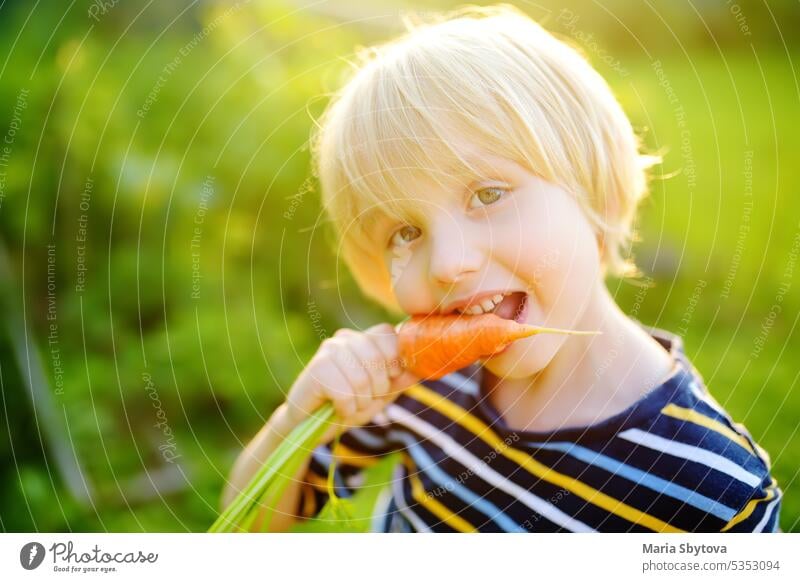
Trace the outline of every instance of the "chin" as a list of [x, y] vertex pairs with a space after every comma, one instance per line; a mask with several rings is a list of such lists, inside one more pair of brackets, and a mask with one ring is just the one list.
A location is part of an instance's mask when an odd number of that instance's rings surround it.
[[547, 335], [543, 334], [517, 341], [501, 354], [483, 361], [483, 366], [497, 378], [520, 379], [532, 376], [540, 372], [546, 368], [565, 341], [564, 336]]

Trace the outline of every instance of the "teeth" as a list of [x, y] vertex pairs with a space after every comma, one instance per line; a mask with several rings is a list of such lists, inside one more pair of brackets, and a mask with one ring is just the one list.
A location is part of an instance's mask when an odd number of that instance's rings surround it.
[[457, 312], [461, 313], [465, 313], [473, 315], [479, 315], [479, 314], [492, 312], [499, 303], [503, 300], [505, 296], [510, 295], [510, 291], [509, 293], [495, 294], [492, 298], [484, 299], [480, 304], [476, 304], [464, 309], [458, 309]]

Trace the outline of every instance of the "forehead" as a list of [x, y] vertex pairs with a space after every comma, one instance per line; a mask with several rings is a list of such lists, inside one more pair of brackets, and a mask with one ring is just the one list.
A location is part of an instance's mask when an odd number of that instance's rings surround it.
[[461, 151], [458, 158], [454, 158], [436, 168], [437, 180], [451, 181], [466, 185], [472, 180], [484, 178], [510, 171], [515, 164], [512, 160], [479, 149], [471, 148], [465, 151]]

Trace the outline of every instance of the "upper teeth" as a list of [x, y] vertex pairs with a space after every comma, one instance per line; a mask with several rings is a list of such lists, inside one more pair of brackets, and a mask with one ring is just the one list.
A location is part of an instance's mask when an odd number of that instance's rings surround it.
[[492, 312], [499, 303], [503, 301], [504, 297], [510, 294], [510, 291], [502, 294], [496, 294], [490, 298], [483, 299], [480, 303], [476, 303], [468, 307], [456, 309], [456, 311], [460, 313], [465, 313], [475, 315]]

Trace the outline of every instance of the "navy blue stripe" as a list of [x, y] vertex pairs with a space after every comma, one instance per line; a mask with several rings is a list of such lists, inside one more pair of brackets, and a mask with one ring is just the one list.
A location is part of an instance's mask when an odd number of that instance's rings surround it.
[[[548, 451], [542, 450], [536, 458], [559, 472], [574, 478], [628, 505], [681, 529], [692, 531], [709, 513], [687, 504], [681, 500], [664, 495], [636, 482], [586, 463], [557, 451]], [[719, 528], [727, 522], [711, 516]]]
[[672, 440], [707, 450], [724, 457], [741, 466], [746, 470], [757, 475], [762, 474], [764, 469], [763, 464], [759, 458], [755, 456], [740, 444], [731, 440], [708, 428], [689, 422], [679, 420], [667, 415], [660, 415], [647, 432]]
[[628, 464], [644, 471], [652, 473], [662, 478], [682, 485], [738, 511], [743, 497], [748, 498], [752, 491], [751, 487], [730, 476], [688, 459], [676, 457], [642, 446], [620, 438], [616, 438], [606, 446], [602, 447], [603, 453], [622, 460]]
[[[522, 481], [518, 484], [528, 490], [536, 480], [534, 476], [524, 477], [529, 474], [526, 470], [520, 474], [518, 465], [503, 455], [485, 441], [458, 423], [454, 422], [448, 417], [409, 396], [398, 397], [397, 403], [402, 404], [403, 408], [407, 410], [425, 422], [434, 427], [454, 440], [479, 460], [484, 460], [490, 467], [503, 476], [518, 475]], [[508, 440], [509, 446], [517, 444], [513, 441]], [[427, 441], [426, 437], [420, 436], [423, 442]]]
[[[536, 514], [531, 508], [512, 495], [496, 488], [453, 458], [446, 455], [434, 444], [427, 440], [423, 440], [421, 436], [409, 429], [405, 429], [412, 437], [418, 440], [419, 444], [437, 464], [438, 468], [450, 476], [454, 482], [459, 482], [478, 496], [489, 500], [508, 516], [521, 524]], [[538, 480], [523, 469], [512, 463], [513, 468], [510, 474], [501, 474], [514, 484], [522, 486], [520, 476], [525, 477], [529, 484], [525, 488], [545, 501], [557, 493], [558, 489], [548, 483], [540, 482], [540, 486], [535, 488], [534, 485]], [[559, 526], [540, 516], [536, 523], [537, 531], [546, 531], [551, 532], [559, 530]], [[435, 498], [440, 501], [451, 494], [445, 489], [443, 493], [439, 487], [430, 490], [441, 496]], [[491, 470], [496, 470], [495, 461], [488, 465]]]
[[411, 484], [408, 478], [408, 471], [404, 465], [402, 473], [403, 478], [401, 486], [402, 488], [405, 505], [416, 515], [430, 528], [432, 532], [443, 533], [455, 533], [458, 531], [435, 515], [428, 511], [426, 507], [414, 499], [411, 489]]
[[[479, 511], [473, 506], [466, 503], [458, 497], [445, 489], [439, 496], [431, 496], [432, 499], [441, 504], [454, 514], [465, 520], [474, 527], [483, 531], [496, 533], [502, 532], [501, 528], [483, 513]], [[443, 490], [425, 473], [421, 471], [417, 468], [416, 477], [420, 480], [426, 492], [439, 492]]]

